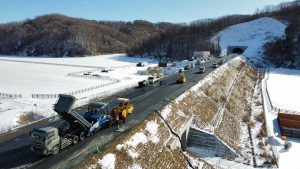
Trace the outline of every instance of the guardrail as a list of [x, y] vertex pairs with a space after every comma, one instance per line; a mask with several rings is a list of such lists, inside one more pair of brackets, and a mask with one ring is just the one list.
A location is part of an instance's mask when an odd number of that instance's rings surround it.
[[272, 109], [274, 109], [274, 106], [273, 105], [269, 94], [267, 81], [269, 80], [269, 76], [270, 68], [269, 68], [266, 70], [267, 74], [265, 81], [264, 80], [266, 87], [266, 91], [268, 99], [270, 103]]
[[4, 93], [0, 93], [0, 98], [9, 99], [22, 98], [22, 95], [20, 94], [12, 94]]
[[[120, 81], [111, 81], [113, 82], [104, 83], [106, 84], [102, 84], [95, 86], [91, 86], [93, 87], [86, 88], [79, 90], [67, 93], [63, 93], [69, 95], [74, 95], [89, 91], [100, 88], [114, 84], [118, 83]], [[60, 94], [32, 94], [32, 98], [45, 99], [58, 98], [58, 95]]]
[[96, 75], [98, 76], [88, 75], [78, 74], [72, 73], [70, 73], [65, 76], [76, 77], [89, 79], [100, 80], [114, 81], [118, 81], [119, 82], [120, 80], [112, 78], [108, 76]]
[[133, 83], [135, 84], [129, 84], [122, 86], [117, 89], [112, 91], [113, 90], [107, 90], [96, 93], [92, 95], [87, 96], [89, 97], [84, 97], [77, 100], [75, 104], [75, 107], [79, 107], [83, 105], [87, 104], [93, 100], [95, 99], [99, 99], [107, 97], [117, 93], [121, 91], [123, 91], [127, 89], [132, 88], [137, 86], [137, 84]]
[[300, 115], [300, 112], [298, 111], [290, 110], [281, 108], [274, 106], [273, 109], [274, 110], [280, 113], [288, 114], [295, 115]]
[[33, 61], [17, 60], [6, 59], [0, 58], [1, 61], [8, 61], [13, 62], [24, 63], [41, 64], [47, 65], [64, 66], [74, 67], [91, 68], [97, 69], [114, 68], [123, 68], [127, 67], [134, 66], [134, 64], [131, 64], [119, 66], [108, 67], [98, 66], [94, 66], [80, 65], [72, 64], [56, 63], [52, 63]]
[[32, 98], [43, 99], [49, 99], [54, 98], [58, 98], [58, 94], [32, 94]]

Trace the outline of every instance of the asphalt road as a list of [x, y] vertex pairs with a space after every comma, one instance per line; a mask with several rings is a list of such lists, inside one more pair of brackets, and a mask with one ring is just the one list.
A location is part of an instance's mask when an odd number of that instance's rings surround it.
[[[49, 120], [49, 119], [21, 129], [10, 134], [4, 135], [0, 135], [2, 142], [0, 145], [0, 168], [56, 168], [54, 169], [63, 168], [71, 168], [79, 164], [92, 155], [93, 155], [97, 146], [100, 150], [111, 143], [112, 141], [130, 131], [131, 128], [140, 123], [147, 117], [152, 114], [155, 110], [160, 109], [172, 100], [194, 85], [212, 71], [213, 71], [212, 64], [218, 62], [221, 58], [215, 58], [215, 59], [207, 62], [201, 65], [209, 69], [203, 74], [199, 74], [199, 65], [188, 71], [184, 72], [187, 77], [187, 83], [183, 84], [175, 84], [178, 77], [177, 73], [168, 77], [163, 80], [163, 85], [156, 84], [143, 88], [131, 89], [113, 96], [106, 98], [100, 101], [108, 101], [113, 100], [118, 97], [123, 97], [130, 98], [135, 107], [134, 112], [128, 118], [125, 124], [121, 124], [121, 129], [124, 129], [124, 132], [118, 132], [115, 127], [113, 127], [99, 131], [93, 136], [87, 138], [84, 142], [80, 142], [77, 144], [64, 149], [56, 156], [47, 156], [45, 157], [32, 153], [30, 149], [30, 138], [28, 133], [32, 128], [49, 125], [57, 125], [63, 122], [62, 120], [56, 121]], [[79, 112], [82, 112], [86, 111], [86, 105], [75, 109]]]

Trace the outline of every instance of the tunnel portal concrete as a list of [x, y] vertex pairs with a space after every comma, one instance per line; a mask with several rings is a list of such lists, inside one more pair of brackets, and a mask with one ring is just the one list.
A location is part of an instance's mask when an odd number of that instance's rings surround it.
[[227, 52], [228, 56], [230, 54], [243, 54], [244, 52], [248, 47], [249, 46], [228, 46], [227, 48]]

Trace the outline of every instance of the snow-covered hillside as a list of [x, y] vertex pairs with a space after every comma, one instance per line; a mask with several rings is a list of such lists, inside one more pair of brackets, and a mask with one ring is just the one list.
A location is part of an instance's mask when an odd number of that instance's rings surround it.
[[247, 48], [244, 52], [243, 55], [248, 58], [255, 61], [260, 59], [260, 55], [262, 52], [262, 48], [265, 43], [270, 41], [276, 38], [281, 38], [285, 37], [285, 30], [287, 26], [281, 22], [275, 19], [267, 17], [262, 18], [258, 19], [248, 22], [235, 25], [227, 28], [220, 32], [210, 40], [215, 44], [219, 44], [221, 48], [221, 54], [226, 55], [228, 51], [228, 46], [247, 46]]

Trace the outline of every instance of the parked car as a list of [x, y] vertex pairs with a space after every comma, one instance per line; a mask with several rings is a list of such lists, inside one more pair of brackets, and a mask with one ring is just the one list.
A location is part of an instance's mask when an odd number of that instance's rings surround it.
[[101, 72], [109, 73], [108, 72], [108, 70], [107, 69], [103, 69]]
[[189, 70], [190, 68], [189, 64], [188, 66], [187, 64], [185, 67], [184, 65], [184, 70]]
[[90, 75], [92, 73], [90, 72], [85, 72], [84, 75]]
[[92, 76], [96, 76], [97, 77], [101, 75], [97, 74], [92, 74]]
[[221, 65], [226, 62], [223, 60], [221, 60], [217, 63], [220, 65]]
[[181, 69], [180, 68], [178, 72], [181, 73], [184, 71]]
[[217, 68], [218, 67], [218, 63], [214, 63], [212, 66], [213, 68]]
[[197, 60], [195, 65], [201, 65], [202, 64], [201, 60]]
[[200, 67], [199, 70], [200, 73], [205, 73], [206, 69], [205, 67]]
[[158, 82], [159, 78], [151, 76], [147, 78], [149, 79], [148, 80], [149, 84], [154, 84], [157, 80]]
[[140, 62], [135, 66], [140, 67], [144, 67], [146, 65], [144, 63]]

